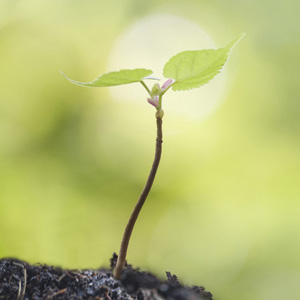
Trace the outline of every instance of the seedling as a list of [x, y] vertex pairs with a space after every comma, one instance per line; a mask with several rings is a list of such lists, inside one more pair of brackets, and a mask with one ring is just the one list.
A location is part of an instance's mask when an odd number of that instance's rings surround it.
[[222, 69], [232, 49], [242, 38], [245, 34], [240, 34], [237, 38], [224, 47], [217, 49], [212, 49], [181, 52], [171, 58], [165, 65], [163, 71], [164, 78], [168, 78], [162, 86], [157, 83], [155, 83], [150, 91], [144, 80], [160, 80], [150, 76], [153, 72], [147, 69], [140, 69], [122, 70], [105, 74], [90, 82], [85, 83], [73, 80], [62, 73], [68, 80], [74, 84], [86, 87], [105, 87], [121, 85], [140, 82], [150, 96], [146, 99], [156, 110], [156, 117], [157, 131], [155, 155], [151, 170], [144, 188], [132, 212], [124, 232], [116, 266], [114, 270], [114, 277], [119, 280], [124, 266], [130, 239], [135, 223], [152, 187], [161, 157], [163, 137], [162, 130], [162, 121], [164, 114], [162, 107], [163, 102], [162, 99], [165, 93], [172, 88], [173, 91], [183, 91], [198, 88], [213, 79]]

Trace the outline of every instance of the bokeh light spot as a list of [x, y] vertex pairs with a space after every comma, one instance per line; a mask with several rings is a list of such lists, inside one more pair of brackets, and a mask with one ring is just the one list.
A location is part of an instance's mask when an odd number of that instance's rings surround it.
[[[128, 28], [123, 31], [116, 40], [111, 52], [108, 62], [107, 71], [112, 71], [122, 69], [141, 68], [148, 68], [154, 71], [153, 76], [161, 78], [161, 83], [164, 83], [163, 70], [163, 66], [171, 57], [179, 52], [187, 50], [197, 50], [207, 48], [216, 48], [212, 39], [205, 30], [200, 27], [199, 25], [181, 17], [165, 14], [155, 14], [146, 17], [138, 21]], [[225, 74], [221, 74], [210, 83], [198, 89], [191, 90], [186, 93], [169, 91], [164, 98], [164, 108], [167, 113], [177, 117], [181, 117], [196, 120], [202, 120], [215, 111], [220, 104], [225, 86]], [[140, 99], [146, 99], [147, 93], [141, 88], [135, 88], [130, 85], [117, 87], [110, 88], [110, 92], [113, 99], [118, 100], [124, 100], [137, 101], [137, 103], [145, 103]], [[147, 84], [151, 87], [155, 83], [147, 80]]]

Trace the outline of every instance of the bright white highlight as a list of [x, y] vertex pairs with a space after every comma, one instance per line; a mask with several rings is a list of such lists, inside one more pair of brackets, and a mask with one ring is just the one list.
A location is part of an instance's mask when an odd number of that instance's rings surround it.
[[[153, 77], [161, 78], [160, 84], [164, 84], [165, 79], [162, 74], [164, 65], [171, 57], [179, 52], [187, 50], [197, 50], [207, 48], [216, 48], [215, 44], [208, 34], [198, 25], [186, 19], [177, 16], [164, 14], [155, 14], [140, 20], [124, 31], [116, 41], [112, 49], [108, 63], [107, 71], [113, 71], [122, 69], [141, 68], [148, 68], [154, 71]], [[218, 76], [205, 86], [190, 91], [178, 92], [168, 91], [163, 99], [163, 108], [168, 115], [179, 116], [189, 119], [202, 120], [216, 110], [221, 101], [225, 86], [225, 76], [224, 71]], [[110, 88], [110, 92], [113, 99], [118, 100], [134, 100], [142, 104], [146, 105], [147, 93], [142, 87], [136, 84]], [[155, 81], [147, 80], [146, 84], [151, 88]]]

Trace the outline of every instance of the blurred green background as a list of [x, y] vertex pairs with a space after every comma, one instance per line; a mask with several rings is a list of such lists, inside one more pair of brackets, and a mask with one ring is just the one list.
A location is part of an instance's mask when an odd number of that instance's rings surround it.
[[[299, 69], [299, 1], [240, 1], [235, 0], [221, 1], [188, 0], [160, 1], [116, 0], [106, 1], [0, 0], [0, 257], [19, 257], [32, 263], [41, 262], [72, 268], [108, 266], [112, 252], [117, 252], [125, 224], [143, 186], [152, 162], [155, 136], [154, 110], [146, 102], [146, 95], [139, 85], [127, 86], [123, 101], [117, 101], [109, 89], [86, 89], [69, 84], [59, 73], [60, 68], [73, 79], [88, 81], [110, 70], [117, 56], [126, 63], [136, 50], [150, 52], [153, 58], [139, 67], [151, 68], [158, 54], [156, 34], [166, 32], [164, 42], [172, 46], [176, 40], [182, 50], [190, 49], [182, 41], [184, 35], [192, 41], [198, 38], [189, 28], [182, 25], [180, 34], [171, 26], [153, 26], [144, 33], [151, 47], [133, 35], [127, 43], [133, 51], [125, 52], [117, 46], [127, 29], [139, 27], [142, 21], [156, 16], [180, 18], [199, 26], [218, 46], [224, 45], [242, 31], [248, 35], [235, 49], [219, 80], [226, 81], [226, 88], [214, 88], [207, 94], [221, 102], [205, 117], [193, 118], [165, 111], [165, 135], [162, 161], [154, 187], [137, 223], [128, 253], [129, 262], [163, 277], [166, 270], [175, 273], [183, 283], [203, 285], [213, 293], [215, 299], [264, 300], [295, 299], [299, 298], [300, 266], [300, 205], [299, 201], [300, 135]], [[182, 107], [189, 111], [189, 92], [175, 93], [182, 98]], [[190, 92], [199, 97], [199, 103], [206, 101], [199, 90]], [[135, 90], [140, 90], [144, 98], [132, 99]], [[171, 108], [174, 92], [170, 91], [166, 99]], [[177, 53], [165, 51], [168, 58]]]

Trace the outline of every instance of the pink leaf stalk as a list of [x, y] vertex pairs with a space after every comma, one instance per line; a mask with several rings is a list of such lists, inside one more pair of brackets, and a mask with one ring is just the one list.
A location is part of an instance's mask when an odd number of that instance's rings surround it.
[[159, 104], [159, 96], [154, 96], [151, 98], [147, 98], [147, 101], [152, 105], [157, 108]]
[[174, 81], [173, 79], [168, 79], [162, 86], [161, 88], [163, 91], [167, 89]]

